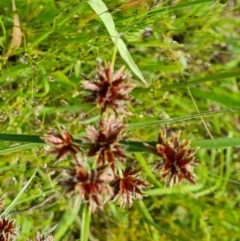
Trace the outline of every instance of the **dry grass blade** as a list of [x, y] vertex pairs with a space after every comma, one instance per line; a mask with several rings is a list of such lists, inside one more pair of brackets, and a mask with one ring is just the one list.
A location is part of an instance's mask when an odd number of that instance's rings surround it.
[[8, 50], [6, 54], [5, 55], [6, 57], [10, 56], [13, 50], [14, 49], [20, 47], [22, 40], [22, 32], [20, 26], [20, 22], [19, 17], [16, 11], [17, 10], [16, 5], [14, 0], [12, 0], [12, 9], [14, 13], [14, 24], [13, 28], [12, 39]]

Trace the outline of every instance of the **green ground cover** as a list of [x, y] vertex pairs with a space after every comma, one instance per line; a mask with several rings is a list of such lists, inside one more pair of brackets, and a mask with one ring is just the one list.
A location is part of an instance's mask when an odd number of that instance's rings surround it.
[[[37, 231], [44, 233], [50, 230], [55, 240], [88, 240], [92, 241], [117, 240], [175, 240], [207, 240], [236, 241], [240, 240], [240, 115], [240, 41], [239, 37], [240, 7], [239, 1], [198, 0], [194, 1], [174, 0], [158, 1], [128, 0], [111, 1], [91, 0], [87, 1], [71, 0], [16, 0], [14, 1], [0, 1], [0, 184], [0, 190], [5, 199], [5, 206], [1, 213], [8, 214], [15, 220], [19, 235], [17, 240], [35, 239]], [[131, 208], [122, 208], [114, 203], [110, 203], [100, 210], [92, 214], [89, 229], [87, 224], [88, 220], [83, 214], [89, 215], [84, 205], [78, 205], [75, 198], [67, 197], [59, 182], [61, 170], [69, 166], [70, 156], [58, 163], [54, 163], [54, 156], [48, 154], [48, 148], [39, 137], [62, 124], [76, 138], [86, 135], [85, 126], [96, 125], [99, 119], [99, 109], [93, 104], [83, 102], [86, 92], [81, 85], [85, 78], [94, 79], [99, 62], [114, 64], [115, 71], [125, 65], [127, 70], [132, 73], [135, 87], [131, 93], [133, 100], [126, 105], [133, 115], [125, 118], [124, 122], [129, 136], [125, 143], [129, 155], [142, 169], [142, 174], [152, 186], [146, 190], [143, 200], [134, 202]], [[199, 163], [195, 170], [197, 177], [196, 185], [183, 182], [170, 188], [161, 181], [160, 175], [153, 175], [153, 163], [158, 159], [143, 143], [156, 143], [159, 130], [167, 126], [171, 130], [182, 130], [181, 139], [192, 140], [192, 147], [200, 147], [196, 154]]]

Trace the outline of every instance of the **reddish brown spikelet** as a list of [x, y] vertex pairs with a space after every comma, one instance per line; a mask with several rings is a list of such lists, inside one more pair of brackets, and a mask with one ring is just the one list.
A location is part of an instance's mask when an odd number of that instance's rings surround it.
[[0, 241], [11, 241], [16, 240], [18, 228], [16, 228], [15, 224], [15, 220], [12, 220], [8, 217], [4, 216], [0, 216]]
[[99, 166], [109, 164], [114, 171], [115, 165], [117, 161], [122, 161], [125, 157], [125, 150], [119, 142], [127, 138], [125, 131], [125, 127], [122, 122], [120, 118], [116, 120], [113, 115], [105, 118], [101, 119], [99, 125], [98, 130], [91, 126], [88, 126], [86, 129], [88, 137], [83, 138], [83, 141], [90, 144], [88, 155], [89, 157], [93, 156], [98, 155], [97, 161]]
[[95, 212], [97, 208], [102, 208], [104, 205], [106, 200], [111, 196], [112, 192], [111, 188], [108, 183], [112, 180], [112, 173], [108, 167], [109, 166], [102, 166], [95, 169], [89, 172], [79, 163], [74, 163], [73, 167], [67, 171], [67, 178], [61, 181], [60, 184], [66, 188], [67, 193], [77, 193], [81, 201], [86, 202], [90, 208], [92, 212]]
[[[46, 235], [41, 235], [41, 234], [38, 230], [35, 240], [38, 241], [53, 241], [54, 240], [52, 235], [44, 236]], [[27, 239], [27, 241], [31, 241], [33, 240]]]
[[142, 178], [138, 177], [139, 171], [140, 173], [140, 169], [132, 170], [130, 166], [122, 173], [122, 177], [117, 178], [111, 182], [111, 185], [113, 189], [113, 193], [112, 200], [117, 200], [121, 207], [125, 207], [126, 203], [129, 207], [131, 207], [134, 199], [138, 200], [142, 199], [143, 195], [142, 189], [151, 186], [145, 182]]
[[82, 152], [78, 145], [74, 144], [73, 141], [74, 141], [73, 138], [67, 130], [62, 126], [60, 126], [60, 133], [52, 132], [50, 132], [46, 135], [41, 138], [45, 141], [45, 142], [54, 146], [54, 147], [49, 153], [57, 154], [56, 161], [58, 161], [62, 158], [69, 153], [71, 153], [74, 157], [76, 160], [76, 154], [80, 152]]
[[[53, 241], [53, 236], [51, 235], [46, 235], [48, 236], [44, 235], [40, 235], [42, 234], [38, 231], [35, 239], [33, 240], [40, 241]], [[33, 241], [31, 239], [27, 239], [27, 241]]]
[[51, 235], [46, 236], [48, 237], [42, 236], [40, 232], [37, 232], [36, 239], [36, 241], [53, 241], [53, 236]]
[[180, 182], [185, 179], [191, 183], [196, 184], [196, 176], [194, 173], [194, 166], [196, 166], [197, 162], [195, 155], [197, 148], [190, 148], [190, 140], [184, 140], [180, 142], [180, 138], [181, 132], [172, 133], [168, 138], [164, 129], [160, 131], [158, 138], [158, 143], [155, 148], [154, 153], [161, 157], [162, 157], [162, 161], [161, 161], [156, 165], [156, 169], [161, 170], [161, 175], [166, 184], [172, 186]]
[[113, 110], [117, 114], [119, 113], [129, 115], [133, 114], [125, 107], [127, 101], [131, 100], [129, 93], [135, 86], [133, 84], [127, 83], [129, 76], [128, 74], [124, 73], [124, 66], [114, 74], [111, 64], [107, 64], [104, 69], [100, 64], [98, 68], [97, 75], [98, 79], [95, 81], [86, 80], [82, 82], [83, 87], [89, 91], [90, 95], [85, 98], [85, 102], [96, 102], [101, 109], [102, 112], [105, 112], [109, 108]]

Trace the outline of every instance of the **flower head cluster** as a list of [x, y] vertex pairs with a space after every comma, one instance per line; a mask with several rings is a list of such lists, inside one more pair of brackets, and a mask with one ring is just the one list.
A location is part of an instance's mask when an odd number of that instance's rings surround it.
[[57, 154], [56, 161], [58, 161], [62, 158], [67, 154], [70, 153], [76, 158], [76, 154], [79, 152], [81, 152], [81, 150], [78, 145], [74, 144], [73, 142], [73, 138], [67, 130], [62, 126], [60, 126], [60, 133], [52, 132], [50, 132], [46, 135], [41, 138], [45, 141], [45, 142], [54, 146], [54, 148], [49, 152], [52, 153]]
[[124, 114], [131, 115], [131, 113], [125, 106], [127, 101], [131, 99], [129, 93], [135, 86], [126, 82], [129, 78], [128, 74], [124, 73], [124, 67], [123, 67], [115, 73], [113, 71], [112, 65], [108, 64], [105, 68], [99, 65], [97, 73], [97, 80], [95, 81], [86, 80], [82, 82], [84, 88], [90, 91], [90, 95], [85, 98], [85, 102], [96, 102], [101, 109], [102, 113], [106, 111], [106, 109], [110, 108], [117, 114], [121, 113]]
[[18, 233], [17, 234], [18, 229], [15, 224], [15, 220], [13, 220], [8, 217], [4, 216], [0, 216], [0, 241], [11, 241], [16, 240]]
[[74, 163], [72, 167], [66, 172], [68, 177], [61, 181], [61, 185], [63, 185], [66, 189], [67, 193], [75, 193], [79, 196], [80, 200], [87, 203], [91, 211], [94, 212], [98, 208], [102, 208], [106, 201], [112, 194], [112, 190], [109, 183], [112, 179], [112, 173], [108, 166], [102, 166], [95, 169], [89, 172], [79, 163]]
[[160, 168], [162, 178], [166, 184], [172, 186], [180, 182], [184, 179], [192, 183], [196, 183], [196, 176], [194, 173], [194, 167], [197, 163], [197, 158], [196, 160], [195, 154], [198, 148], [190, 148], [190, 141], [185, 140], [181, 141], [180, 140], [181, 131], [172, 134], [167, 138], [166, 130], [162, 129], [159, 134], [158, 138], [158, 142], [156, 146], [152, 151], [163, 159], [155, 166], [159, 170]]
[[[127, 82], [128, 77], [123, 68], [114, 73], [112, 65], [108, 64], [105, 68], [100, 65], [98, 68], [96, 81], [84, 80], [81, 85], [91, 93], [85, 99], [86, 102], [96, 102], [101, 110], [100, 120], [97, 127], [91, 126], [86, 127], [87, 136], [80, 138], [87, 148], [86, 153], [87, 158], [96, 157], [96, 162], [85, 162], [84, 159], [77, 158], [77, 153], [82, 152], [78, 145], [74, 141], [72, 136], [61, 125], [61, 133], [51, 132], [42, 139], [55, 147], [49, 152], [57, 154], [56, 160], [58, 160], [70, 152], [74, 158], [71, 167], [65, 171], [66, 176], [59, 183], [65, 187], [67, 194], [76, 194], [81, 202], [85, 202], [93, 212], [102, 207], [109, 201], [117, 201], [121, 207], [131, 207], [134, 200], [140, 200], [143, 196], [143, 190], [150, 186], [140, 175], [140, 169], [133, 168], [133, 164], [126, 161], [127, 157], [126, 150], [122, 143], [127, 138], [125, 125], [123, 123], [123, 117], [119, 114], [130, 114], [130, 112], [125, 106], [127, 101], [131, 99], [129, 92], [135, 87]], [[197, 162], [195, 157], [196, 149], [190, 147], [190, 141], [180, 141], [180, 132], [174, 133], [167, 136], [165, 128], [159, 132], [158, 141], [155, 147], [148, 147], [162, 159], [157, 163], [156, 168], [161, 173], [161, 177], [166, 183], [172, 186], [184, 180], [195, 183], [196, 179], [194, 172], [194, 167]], [[112, 109], [114, 113], [108, 114], [107, 109]], [[130, 163], [131, 167], [128, 167]]]
[[113, 200], [117, 200], [121, 207], [125, 207], [126, 203], [130, 208], [132, 205], [132, 203], [134, 199], [140, 200], [143, 196], [143, 192], [142, 189], [151, 186], [145, 182], [142, 178], [138, 176], [141, 170], [137, 169], [133, 170], [130, 166], [123, 171], [121, 178], [120, 176], [116, 178], [111, 182], [111, 186], [113, 187], [113, 194], [112, 198]]
[[114, 171], [115, 167], [115, 162], [120, 161], [126, 157], [125, 153], [125, 149], [121, 146], [119, 142], [126, 139], [125, 128], [123, 124], [121, 119], [115, 119], [113, 115], [109, 117], [106, 117], [100, 120], [98, 130], [91, 126], [88, 126], [86, 129], [88, 137], [83, 138], [83, 141], [89, 143], [90, 147], [88, 152], [88, 156], [91, 157], [97, 155], [98, 166], [109, 164]]

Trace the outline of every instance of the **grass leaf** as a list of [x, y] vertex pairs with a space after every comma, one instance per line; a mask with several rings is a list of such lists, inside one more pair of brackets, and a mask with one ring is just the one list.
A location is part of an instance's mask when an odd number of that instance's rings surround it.
[[104, 2], [100, 0], [89, 0], [88, 3], [101, 19], [107, 29], [112, 40], [115, 45], [116, 43], [116, 45], [121, 56], [135, 75], [145, 84], [147, 85], [147, 84], [141, 72], [135, 63], [130, 54], [125, 44], [120, 35], [116, 29], [113, 19], [111, 15], [108, 11], [108, 9]]
[[36, 168], [36, 169], [29, 180], [28, 181], [21, 190], [16, 197], [11, 203], [4, 211], [2, 215], [4, 216], [8, 215], [8, 214], [17, 203], [20, 198], [22, 195], [26, 190], [32, 181], [35, 176], [35, 175], [38, 170], [38, 168]]

